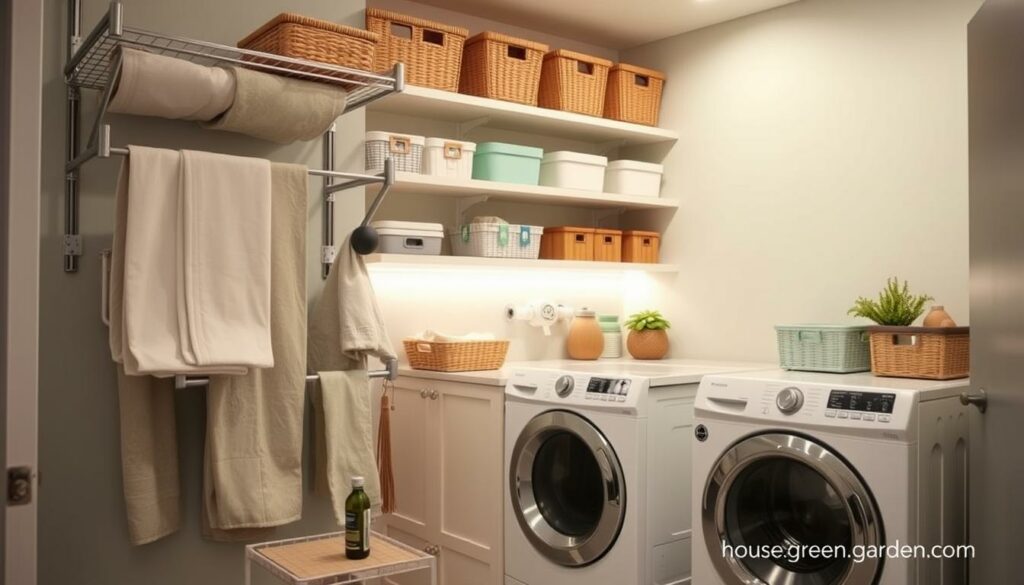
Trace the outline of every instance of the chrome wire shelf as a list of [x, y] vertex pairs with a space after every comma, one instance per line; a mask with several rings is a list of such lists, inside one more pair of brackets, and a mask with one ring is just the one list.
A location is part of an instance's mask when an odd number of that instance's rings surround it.
[[103, 90], [110, 85], [114, 58], [119, 47], [124, 46], [181, 59], [208, 66], [225, 65], [236, 65], [275, 74], [340, 85], [349, 92], [346, 111], [354, 110], [395, 91], [401, 91], [402, 79], [391, 72], [380, 74], [329, 64], [298, 59], [149, 31], [123, 25], [121, 4], [115, 2], [67, 63], [64, 71], [66, 82], [69, 86], [88, 89]]

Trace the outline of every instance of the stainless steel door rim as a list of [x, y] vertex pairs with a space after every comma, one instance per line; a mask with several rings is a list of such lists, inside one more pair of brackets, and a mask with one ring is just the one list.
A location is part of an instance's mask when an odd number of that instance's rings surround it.
[[870, 585], [874, 583], [882, 564], [880, 559], [867, 558], [858, 563], [848, 561], [844, 571], [838, 579], [823, 580], [821, 573], [792, 571], [778, 564], [764, 566], [764, 560], [757, 560], [762, 565], [756, 573], [739, 559], [722, 555], [721, 542], [732, 544], [726, 515], [727, 501], [736, 481], [755, 464], [779, 459], [794, 461], [809, 468], [819, 475], [837, 495], [849, 524], [849, 541], [851, 546], [875, 546], [884, 544], [880, 517], [869, 491], [859, 477], [841, 458], [824, 446], [810, 439], [785, 433], [767, 433], [746, 438], [734, 445], [719, 457], [707, 479], [701, 502], [702, 529], [709, 556], [721, 578], [729, 585]]
[[[625, 516], [625, 490], [621, 466], [610, 443], [592, 423], [577, 414], [562, 410], [551, 410], [538, 415], [528, 423], [518, 437], [512, 453], [509, 476], [512, 505], [520, 528], [537, 551], [553, 562], [568, 567], [582, 567], [597, 561], [611, 548], [618, 536]], [[533, 473], [540, 451], [548, 441], [565, 433], [584, 444], [599, 471], [601, 499], [600, 512], [592, 527], [582, 534], [569, 534], [555, 527], [545, 515], [543, 503], [538, 501]]]

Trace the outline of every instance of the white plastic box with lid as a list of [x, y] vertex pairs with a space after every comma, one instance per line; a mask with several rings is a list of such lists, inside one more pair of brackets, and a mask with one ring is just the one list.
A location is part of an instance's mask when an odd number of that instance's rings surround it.
[[435, 176], [463, 179], [472, 179], [473, 159], [476, 148], [476, 143], [435, 137], [428, 137], [425, 142], [423, 165], [423, 174]]
[[403, 172], [422, 173], [423, 163], [423, 154], [425, 138], [421, 136], [380, 131], [368, 131], [365, 138], [365, 155], [366, 171], [373, 173], [383, 172], [385, 159], [389, 158], [393, 159], [395, 170]]
[[569, 151], [556, 151], [545, 153], [541, 162], [539, 185], [561, 188], [600, 192], [604, 189], [605, 177], [605, 170], [608, 162], [606, 157]]
[[608, 163], [604, 178], [605, 183], [604, 190], [609, 193], [643, 196], [660, 196], [663, 165], [631, 160], [616, 160]]
[[379, 238], [379, 244], [378, 251], [382, 253], [422, 255], [440, 255], [444, 234], [444, 230], [442, 224], [402, 221], [375, 221], [370, 224], [377, 231]]

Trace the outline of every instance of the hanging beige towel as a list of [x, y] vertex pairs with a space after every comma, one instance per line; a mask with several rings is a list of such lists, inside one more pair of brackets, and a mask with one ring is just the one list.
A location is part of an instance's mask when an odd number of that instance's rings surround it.
[[326, 489], [331, 496], [337, 522], [342, 526], [345, 522], [345, 500], [352, 490], [351, 476], [363, 476], [365, 480], [365, 491], [369, 497], [374, 514], [379, 514], [381, 509], [380, 487], [375, 456], [372, 422], [372, 401], [366, 369], [349, 371], [320, 372], [319, 388], [314, 391], [313, 404], [317, 460], [328, 464], [316, 466], [316, 485], [321, 494]]
[[272, 236], [271, 329], [275, 364], [273, 368], [253, 370], [244, 376], [213, 376], [207, 392], [207, 424], [203, 523], [205, 536], [216, 540], [237, 541], [258, 537], [263, 533], [250, 529], [282, 525], [300, 519], [302, 503], [302, 437], [306, 381], [306, 268], [307, 168], [297, 165], [272, 164]]
[[232, 71], [235, 77], [235, 94], [232, 106], [218, 118], [203, 125], [208, 128], [236, 132], [274, 142], [285, 144], [300, 140], [311, 140], [322, 135], [335, 120], [344, 112], [347, 100], [347, 93], [338, 86], [278, 76], [233, 66]]
[[178, 473], [178, 457], [175, 422], [174, 387], [171, 380], [142, 376], [127, 376], [118, 365], [118, 393], [122, 466], [122, 478], [130, 542], [135, 545], [147, 544], [176, 531], [180, 524], [180, 491]]
[[205, 367], [234, 364], [258, 368], [272, 367], [274, 363], [270, 329], [271, 283], [271, 176], [269, 160], [185, 150], [181, 152], [181, 192], [178, 212], [177, 313], [182, 353], [187, 363]]
[[[186, 361], [181, 349], [176, 295], [177, 287], [178, 230], [177, 223], [182, 155], [176, 151], [135, 146], [129, 146], [130, 154], [123, 163], [122, 176], [127, 166], [127, 183], [120, 182], [117, 199], [118, 213], [124, 212], [124, 220], [115, 227], [110, 295], [111, 317], [110, 339], [113, 346], [120, 332], [122, 348], [120, 353], [112, 351], [115, 360], [122, 358], [127, 375], [151, 375], [166, 377], [178, 374], [245, 374], [245, 363], [225, 364], [205, 368]], [[118, 312], [117, 307], [122, 307], [123, 316]]]
[[235, 92], [235, 80], [233, 75], [225, 69], [199, 65], [185, 60], [141, 51], [124, 47], [121, 51], [122, 70], [108, 108], [109, 112], [162, 117], [166, 118], [207, 121], [219, 115], [231, 106]]

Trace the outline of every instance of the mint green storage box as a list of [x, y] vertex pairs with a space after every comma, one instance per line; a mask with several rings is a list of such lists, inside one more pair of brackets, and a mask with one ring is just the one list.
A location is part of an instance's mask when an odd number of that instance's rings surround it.
[[473, 160], [472, 178], [484, 180], [519, 184], [538, 185], [541, 161], [543, 157], [543, 149], [518, 145], [496, 142], [479, 143]]

